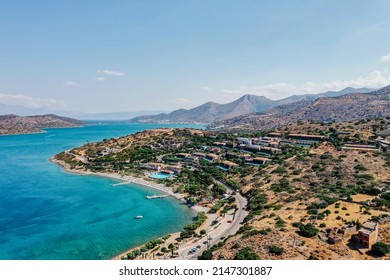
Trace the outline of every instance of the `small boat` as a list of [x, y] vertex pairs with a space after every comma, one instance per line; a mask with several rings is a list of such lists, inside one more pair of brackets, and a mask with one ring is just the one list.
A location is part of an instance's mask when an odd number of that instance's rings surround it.
[[137, 216], [134, 218], [138, 219], [142, 219], [144, 217], [142, 216]]

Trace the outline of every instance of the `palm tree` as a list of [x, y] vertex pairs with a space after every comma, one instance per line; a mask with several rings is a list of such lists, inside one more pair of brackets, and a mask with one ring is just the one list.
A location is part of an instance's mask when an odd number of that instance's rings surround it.
[[175, 247], [171, 242], [168, 246], [168, 249], [172, 250], [171, 251], [172, 257], [174, 252]]

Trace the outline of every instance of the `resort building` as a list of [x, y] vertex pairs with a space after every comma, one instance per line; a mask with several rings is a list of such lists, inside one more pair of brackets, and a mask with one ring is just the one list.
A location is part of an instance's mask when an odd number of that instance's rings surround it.
[[186, 130], [186, 135], [189, 136], [193, 136], [195, 135], [200, 136], [204, 136], [205, 134], [206, 133], [202, 130], [190, 129], [188, 130]]
[[198, 158], [202, 158], [206, 157], [206, 153], [198, 152], [196, 152], [191, 155], [194, 156]]
[[227, 171], [231, 169], [239, 167], [239, 165], [233, 162], [229, 161], [222, 161], [219, 166], [219, 168], [225, 171]]
[[174, 175], [175, 172], [171, 170], [167, 169], [164, 169], [159, 172], [162, 174]]
[[240, 144], [248, 145], [252, 145], [252, 140], [248, 138], [239, 137], [238, 139], [237, 137], [237, 142]]
[[371, 152], [375, 151], [379, 151], [379, 150], [376, 146], [372, 145], [354, 144], [346, 144], [341, 148], [344, 150], [357, 150]]
[[236, 153], [232, 152], [227, 152], [225, 155], [226, 159], [233, 159], [238, 157], [238, 155]]
[[218, 147], [222, 147], [226, 146], [226, 142], [213, 142], [213, 145]]
[[167, 165], [163, 168], [166, 170], [172, 171], [176, 174], [180, 174], [183, 168], [181, 166], [177, 165]]
[[328, 137], [321, 135], [316, 135], [298, 134], [289, 134], [288, 137], [289, 139], [296, 140], [302, 140], [314, 143], [323, 141]]
[[267, 147], [261, 147], [260, 151], [259, 152], [266, 155], [271, 156], [275, 154], [281, 154], [282, 152], [283, 151], [277, 148]]
[[282, 133], [278, 132], [270, 132], [269, 134], [268, 132], [268, 137], [277, 138], [278, 138], [282, 137]]
[[246, 154], [243, 154], [242, 153], [241, 158], [243, 161], [252, 160], [252, 158], [251, 154], [244, 153]]
[[259, 157], [255, 157], [253, 158], [247, 159], [245, 160], [245, 164], [258, 166], [267, 164], [268, 163], [272, 161], [272, 160], [268, 158]]
[[211, 148], [210, 152], [212, 153], [219, 154], [221, 153], [221, 148], [218, 148], [215, 147]]
[[218, 155], [209, 153], [209, 155], [208, 153], [204, 159], [205, 160], [210, 162], [214, 162], [218, 161], [220, 157]]
[[294, 145], [294, 142], [289, 140], [281, 140], [280, 143], [280, 145], [285, 146], [289, 145], [292, 146]]
[[186, 157], [184, 160], [184, 162], [192, 163], [198, 161], [199, 159], [198, 157], [194, 156], [188, 156], [190, 157]]
[[234, 148], [236, 147], [236, 143], [228, 141], [224, 143], [226, 143], [226, 145], [221, 148], [223, 148], [227, 149]]
[[165, 165], [160, 163], [156, 163], [151, 162], [147, 163], [142, 163], [141, 162], [140, 167], [148, 170], [159, 171], [165, 167]]
[[378, 133], [377, 132], [377, 136], [384, 137], [390, 137], [390, 126], [388, 126], [388, 128]]
[[184, 153], [179, 153], [175, 156], [180, 159], [185, 159], [191, 156], [190, 154]]
[[371, 248], [372, 245], [377, 242], [378, 236], [378, 223], [370, 220], [365, 222], [362, 226], [362, 228], [358, 230], [357, 238], [359, 243], [364, 247], [367, 248]]
[[267, 147], [259, 145], [246, 145], [244, 148], [245, 151], [252, 153], [257, 152], [267, 155], [281, 154], [282, 152], [280, 149], [271, 147]]

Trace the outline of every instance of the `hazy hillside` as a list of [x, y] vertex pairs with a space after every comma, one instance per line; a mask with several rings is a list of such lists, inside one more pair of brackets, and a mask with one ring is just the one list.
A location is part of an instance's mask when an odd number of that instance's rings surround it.
[[276, 107], [263, 114], [251, 114], [213, 123], [210, 127], [215, 128], [242, 129], [269, 129], [295, 122], [301, 120], [332, 121], [349, 121], [373, 118], [390, 117], [390, 85], [385, 88], [367, 93], [352, 93], [345, 95], [334, 97], [322, 97], [310, 102], [308, 101], [300, 101], [290, 104]]
[[203, 123], [209, 123], [217, 121], [221, 121], [236, 117], [253, 113], [260, 113], [265, 112], [277, 106], [289, 104], [299, 101], [311, 101], [321, 97], [339, 96], [353, 92], [367, 92], [371, 90], [364, 88], [361, 89], [347, 88], [338, 92], [329, 91], [324, 93], [316, 94], [294, 95], [283, 99], [274, 101], [262, 96], [247, 94], [232, 102], [225, 104], [220, 104], [213, 102], [209, 102], [191, 109], [182, 109], [176, 110], [168, 114], [164, 113], [163, 114], [142, 116], [131, 119], [130, 122], [153, 123], [192, 123], [196, 122]]

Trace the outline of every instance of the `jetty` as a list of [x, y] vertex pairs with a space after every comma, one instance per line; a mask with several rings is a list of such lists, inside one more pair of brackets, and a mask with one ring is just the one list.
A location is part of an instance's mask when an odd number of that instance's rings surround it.
[[131, 184], [131, 182], [122, 182], [120, 183], [112, 184], [112, 186], [118, 186], [122, 185]]
[[153, 195], [151, 196], [145, 196], [146, 199], [151, 199], [164, 198], [168, 196], [169, 195]]

